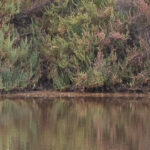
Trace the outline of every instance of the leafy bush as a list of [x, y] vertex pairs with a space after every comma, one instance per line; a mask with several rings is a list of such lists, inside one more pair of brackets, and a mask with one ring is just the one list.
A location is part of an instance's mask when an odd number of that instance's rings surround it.
[[[38, 74], [39, 68], [38, 70], [39, 63], [38, 65], [39, 56], [36, 45], [35, 40], [31, 39], [30, 41], [27, 41], [27, 38], [23, 39], [19, 39], [19, 44], [15, 45], [15, 41], [17, 41], [19, 37], [18, 38], [15, 32], [16, 31], [10, 31], [10, 26], [5, 24], [2, 24], [2, 26], [0, 30], [0, 88], [6, 90], [24, 88], [28, 86], [28, 85], [32, 85], [36, 83], [38, 78]], [[30, 47], [34, 44], [34, 48]]]
[[[70, 1], [64, 2], [59, 1], [52, 5], [47, 9], [45, 14], [46, 22], [44, 29], [47, 28], [48, 35], [45, 37], [45, 41], [42, 48], [41, 47], [41, 52], [44, 58], [44, 62], [47, 58], [50, 67], [49, 68], [48, 78], [52, 80], [52, 86], [59, 89], [68, 87], [71, 85], [73, 89], [76, 88], [83, 88], [93, 86], [98, 86], [103, 85], [104, 80], [101, 71], [97, 71], [93, 69], [96, 55], [102, 49], [98, 45], [98, 39], [95, 35], [100, 32], [102, 27], [109, 23], [110, 19], [111, 19], [110, 15], [113, 10], [111, 3], [111, 1], [107, 1], [107, 5], [103, 2], [94, 1], [94, 2], [81, 0], [75, 3], [70, 4]], [[106, 12], [103, 11], [104, 8], [101, 8], [101, 6], [105, 4]], [[103, 13], [102, 18], [100, 15], [101, 11]]]
[[[25, 1], [15, 1], [11, 0], [11, 6], [5, 6], [8, 2], [1, 1], [0, 6], [3, 14], [0, 20], [0, 67], [0, 89], [6, 89], [23, 88], [28, 87], [39, 86], [62, 90], [84, 90], [92, 88], [95, 89], [106, 87], [113, 89], [113, 87], [138, 87], [147, 84], [150, 79], [149, 70], [150, 63], [149, 58], [150, 21], [149, 2], [143, 0], [133, 1], [129, 4], [135, 9], [132, 11], [124, 9], [125, 5], [122, 5], [123, 0], [117, 0], [122, 3], [117, 3], [117, 8], [113, 0], [71, 0], [64, 1], [60, 0], [56, 0], [48, 7], [46, 7], [41, 18], [32, 17], [32, 24], [27, 26], [29, 27], [16, 28], [12, 25], [8, 24], [9, 20], [9, 13], [16, 14], [25, 2]], [[26, 0], [26, 8], [29, 3], [30, 2]]]

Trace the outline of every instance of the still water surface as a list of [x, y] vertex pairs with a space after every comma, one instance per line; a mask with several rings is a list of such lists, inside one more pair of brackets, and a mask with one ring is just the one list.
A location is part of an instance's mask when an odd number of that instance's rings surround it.
[[106, 103], [104, 97], [103, 102], [97, 99], [67, 99], [39, 100], [18, 100], [11, 100], [7, 99], [3, 100], [0, 100], [0, 150], [146, 150], [150, 149], [150, 108], [149, 104], [145, 104], [137, 102], [110, 103], [108, 99]]

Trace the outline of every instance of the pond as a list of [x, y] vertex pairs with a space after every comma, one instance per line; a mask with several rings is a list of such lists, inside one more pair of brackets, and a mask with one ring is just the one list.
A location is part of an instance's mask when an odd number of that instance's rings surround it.
[[62, 98], [55, 98], [51, 99], [44, 100], [40, 99], [0, 99], [0, 150], [148, 150], [150, 146], [150, 107], [149, 102], [142, 99], [136, 100], [125, 99], [121, 100], [118, 98], [112, 100], [111, 98], [72, 98], [68, 99]]

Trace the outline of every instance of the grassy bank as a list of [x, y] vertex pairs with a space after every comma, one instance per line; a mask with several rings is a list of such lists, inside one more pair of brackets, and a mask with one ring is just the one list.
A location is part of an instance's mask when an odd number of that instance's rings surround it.
[[14, 15], [25, 9], [29, 9], [40, 1], [8, 0], [2, 0], [0, 3], [0, 89], [7, 91], [17, 89], [21, 90], [26, 89], [46, 89], [80, 91], [90, 90], [91, 91], [108, 90], [139, 89], [143, 88], [149, 90], [150, 80], [150, 11], [149, 0], [145, 1], [144, 0], [126, 1], [127, 7], [124, 4], [124, 0], [120, 0], [116, 1], [112, 0], [55, 0], [49, 7], [45, 7], [40, 16], [32, 16], [30, 23], [22, 19], [13, 23], [10, 21]]

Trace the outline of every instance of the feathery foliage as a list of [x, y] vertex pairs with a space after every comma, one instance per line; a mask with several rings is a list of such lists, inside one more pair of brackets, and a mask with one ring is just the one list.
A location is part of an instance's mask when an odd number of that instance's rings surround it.
[[149, 10], [150, 6], [148, 1], [140, 0], [132, 2], [128, 0], [133, 11], [124, 9], [123, 1], [117, 0], [116, 4], [114, 0], [60, 0], [55, 0], [50, 6], [45, 8], [42, 17], [32, 17], [32, 24], [21, 27], [17, 27], [9, 23], [10, 14], [12, 15], [18, 13], [23, 6], [27, 7], [34, 2], [9, 0], [0, 2], [0, 28], [0, 88], [5, 90], [25, 88], [28, 87], [39, 87], [63, 90], [67, 89], [72, 90], [80, 90], [93, 89], [98, 90], [104, 87], [108, 87], [112, 89], [118, 87], [136, 88], [142, 85], [148, 85], [150, 78], [149, 46], [150, 42], [150, 20], [149, 18], [150, 14]]

